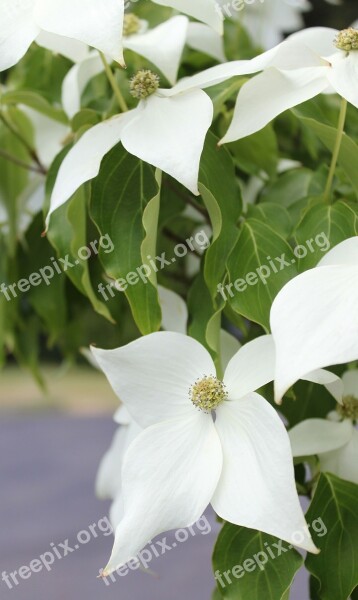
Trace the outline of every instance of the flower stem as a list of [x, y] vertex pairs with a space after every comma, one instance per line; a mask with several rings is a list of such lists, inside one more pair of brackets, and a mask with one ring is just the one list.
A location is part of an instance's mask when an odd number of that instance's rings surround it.
[[45, 174], [41, 168], [40, 170], [40, 168], [27, 163], [21, 160], [2, 149], [0, 149], [0, 157], [1, 157], [13, 163], [18, 166], [30, 171], [44, 175]]
[[102, 62], [104, 66], [107, 77], [114, 93], [117, 100], [119, 106], [123, 112], [128, 112], [128, 107], [124, 98], [118, 86], [114, 75], [106, 59], [105, 55], [101, 52], [99, 52]]
[[342, 97], [338, 124], [337, 129], [337, 134], [334, 148], [327, 182], [324, 194], [324, 199], [327, 203], [330, 197], [334, 176], [341, 147], [342, 140], [344, 132], [344, 128], [347, 110], [347, 100]]

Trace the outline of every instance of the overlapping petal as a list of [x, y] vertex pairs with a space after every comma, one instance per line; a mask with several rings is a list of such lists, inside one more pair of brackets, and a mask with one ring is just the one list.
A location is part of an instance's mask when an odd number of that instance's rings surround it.
[[50, 208], [46, 221], [48, 227], [51, 214], [69, 199], [82, 184], [98, 175], [102, 159], [120, 140], [124, 128], [133, 117], [134, 111], [130, 111], [103, 122], [95, 126], [85, 133], [66, 156], [61, 165], [52, 194]]
[[124, 515], [116, 530], [115, 541], [110, 561], [102, 574], [105, 576], [136, 555], [150, 539], [163, 532], [175, 528], [190, 526], [200, 517], [209, 503], [217, 484], [222, 466], [222, 453], [219, 439], [210, 415], [194, 412], [189, 418], [181, 418], [177, 420], [163, 422], [145, 429], [134, 441], [126, 453], [123, 468], [123, 493]]
[[241, 400], [224, 402], [217, 410], [216, 426], [221, 442], [224, 460], [222, 473], [212, 503], [214, 510], [224, 519], [235, 524], [259, 530], [275, 536], [297, 546], [312, 552], [317, 551], [309, 534], [296, 490], [292, 457], [288, 435], [282, 422], [274, 408], [258, 394], [251, 394]]
[[134, 35], [124, 38], [124, 47], [146, 58], [159, 68], [171, 84], [175, 83], [177, 78], [180, 61], [187, 37], [188, 27], [188, 19], [184, 16], [177, 16], [142, 34], [138, 35]]
[[229, 362], [224, 375], [224, 382], [226, 386], [230, 400], [237, 400], [258, 389], [274, 379], [275, 367], [275, 347], [273, 339], [271, 335], [265, 335], [257, 338], [241, 347]]
[[358, 293], [358, 266], [345, 266], [338, 265], [319, 267], [305, 272], [292, 280], [282, 289], [274, 301], [271, 310], [271, 327], [275, 342], [276, 356], [275, 397], [278, 402], [287, 389], [300, 378], [314, 370], [330, 365], [346, 363], [358, 359], [358, 313], [357, 309]]
[[349, 265], [358, 266], [358, 236], [347, 239], [335, 246], [324, 256], [318, 264], [318, 267], [324, 266], [343, 265]]
[[352, 429], [352, 437], [348, 443], [337, 450], [325, 453], [319, 456], [322, 471], [330, 472], [335, 474], [339, 477], [358, 484], [358, 463], [357, 459], [358, 453], [358, 432], [356, 429]]
[[187, 332], [188, 311], [185, 301], [176, 293], [162, 286], [158, 286], [158, 291], [159, 299], [162, 311], [162, 326], [164, 330], [178, 332], [184, 334]]
[[340, 96], [344, 98], [358, 109], [358, 52], [354, 51], [347, 53], [341, 51], [330, 56], [331, 67], [327, 72], [328, 81]]
[[192, 0], [152, 0], [157, 4], [164, 6], [168, 6], [195, 18], [200, 21], [207, 24], [220, 33], [223, 33], [223, 18], [221, 12], [216, 5], [216, 0]]
[[352, 396], [358, 399], [358, 369], [353, 369], [345, 372], [342, 376], [342, 380], [344, 388], [344, 396]]
[[316, 455], [335, 450], [347, 444], [351, 440], [353, 428], [350, 421], [337, 422], [321, 419], [307, 419], [294, 427], [289, 431], [289, 435], [293, 457], [299, 457]]
[[119, 63], [124, 65], [122, 44], [124, 11], [124, 0], [77, 0], [36, 0], [35, 13], [35, 19], [37, 24], [46, 31], [78, 40], [101, 51]]
[[0, 31], [0, 72], [15, 65], [25, 54], [31, 44], [40, 32], [40, 29], [36, 23], [33, 16], [33, 12], [35, 4], [35, 0], [18, 0], [16, 3], [8, 0], [0, 0], [0, 12], [1, 16]]
[[220, 143], [227, 143], [243, 138], [260, 130], [282, 112], [307, 100], [322, 92], [327, 86], [326, 67], [312, 67], [287, 71], [281, 71], [275, 68], [269, 68], [253, 78], [242, 87], [238, 96], [232, 121], [226, 134]]
[[93, 51], [87, 55], [85, 59], [73, 66], [68, 72], [63, 80], [62, 89], [62, 102], [63, 108], [69, 117], [71, 118], [81, 109], [81, 96], [87, 85], [92, 78], [103, 71], [103, 63], [97, 51]]
[[329, 392], [335, 399], [338, 403], [342, 403], [342, 400], [344, 392], [344, 387], [342, 379], [333, 373], [329, 371], [322, 369], [318, 369], [302, 376], [303, 380], [319, 384], [324, 385]]
[[92, 348], [95, 358], [105, 374], [115, 392], [124, 403], [136, 422], [143, 427], [166, 420], [183, 417], [188, 417], [196, 412], [189, 396], [189, 390], [196, 380], [207, 375], [215, 375], [216, 371], [212, 358], [203, 346], [192, 338], [175, 332], [158, 332], [141, 338], [124, 347], [113, 350], [104, 350]]
[[198, 177], [200, 160], [207, 132], [211, 124], [213, 116], [213, 105], [207, 94], [201, 90], [197, 89], [184, 94], [179, 94], [168, 98], [159, 96], [160, 92], [151, 96], [140, 104], [133, 118], [122, 133], [122, 144], [132, 154], [167, 173], [177, 180], [198, 196]]

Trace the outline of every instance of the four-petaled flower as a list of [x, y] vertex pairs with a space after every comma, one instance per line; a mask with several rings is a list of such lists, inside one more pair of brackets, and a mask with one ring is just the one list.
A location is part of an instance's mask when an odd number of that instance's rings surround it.
[[126, 453], [122, 470], [123, 518], [117, 528], [112, 556], [102, 575], [107, 575], [134, 556], [157, 534], [170, 529], [189, 526], [199, 518], [210, 501], [218, 515], [231, 522], [266, 532], [313, 552], [317, 551], [310, 537], [296, 492], [291, 451], [287, 432], [275, 409], [255, 391], [271, 380], [274, 368], [273, 344], [270, 335], [258, 338], [242, 347], [229, 362], [222, 381], [218, 380], [212, 358], [204, 347], [192, 338], [179, 333], [159, 332], [141, 338], [122, 348], [111, 350], [92, 349], [95, 358], [136, 423], [143, 428]]

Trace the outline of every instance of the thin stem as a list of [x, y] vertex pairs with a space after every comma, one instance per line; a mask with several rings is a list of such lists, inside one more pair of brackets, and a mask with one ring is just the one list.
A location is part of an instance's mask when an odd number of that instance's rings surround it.
[[164, 185], [173, 192], [180, 198], [185, 202], [189, 204], [199, 212], [205, 219], [209, 223], [210, 221], [209, 214], [205, 207], [202, 206], [189, 195], [183, 192], [175, 186], [172, 182], [167, 179], [164, 180]]
[[41, 173], [45, 175], [47, 174], [47, 170], [41, 162], [37, 154], [35, 149], [30, 145], [26, 139], [11, 121], [0, 111], [0, 119], [3, 123], [9, 130], [20, 142], [26, 149], [31, 157], [37, 165], [38, 169], [37, 170]]
[[44, 174], [42, 170], [41, 170], [36, 166], [34, 166], [25, 162], [20, 159], [1, 149], [0, 150], [0, 157], [1, 157], [25, 169], [33, 172], [38, 173], [43, 175]]
[[123, 112], [128, 112], [128, 107], [126, 102], [118, 86], [114, 75], [103, 53], [99, 52], [100, 57], [104, 66], [107, 77], [114, 93], [117, 100], [119, 106]]
[[333, 181], [341, 147], [342, 140], [344, 132], [344, 128], [347, 110], [347, 100], [342, 97], [338, 124], [337, 127], [337, 134], [334, 148], [327, 182], [324, 194], [324, 199], [327, 203], [330, 197]]

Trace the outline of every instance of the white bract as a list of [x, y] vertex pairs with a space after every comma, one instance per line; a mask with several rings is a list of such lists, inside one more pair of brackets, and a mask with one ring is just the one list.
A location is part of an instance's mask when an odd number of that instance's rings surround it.
[[0, 71], [14, 66], [25, 54], [33, 41], [37, 41], [39, 44], [59, 52], [72, 59], [78, 60], [84, 57], [87, 51], [87, 45], [92, 46], [108, 55], [114, 60], [123, 64], [122, 44], [124, 0], [56, 0], [0, 0]]
[[301, 274], [285, 285], [274, 300], [271, 310], [271, 327], [276, 349], [275, 397], [278, 402], [290, 386], [307, 373], [323, 367], [350, 362], [358, 359], [358, 236], [344, 241], [329, 251], [316, 267]]
[[[193, 524], [202, 514], [210, 501], [217, 514], [227, 521], [268, 533], [313, 552], [317, 551], [310, 537], [296, 491], [289, 438], [280, 417], [265, 399], [254, 391], [272, 379], [274, 357], [270, 336], [263, 336], [242, 347], [229, 362], [222, 382], [217, 379], [214, 363], [208, 351], [192, 338], [178, 333], [158, 332], [144, 337], [116, 350], [92, 349], [95, 358], [136, 423], [144, 429], [127, 449], [122, 470], [123, 517], [117, 528], [112, 556], [103, 573], [104, 577], [136, 555], [154, 536], [168, 530]], [[211, 413], [214, 409], [216, 414], [215, 423]]]
[[[358, 31], [352, 29], [339, 32], [333, 29], [319, 27], [304, 30], [293, 35], [276, 48], [277, 54], [271, 55], [266, 52], [267, 61], [263, 71], [242, 86], [238, 96], [233, 118], [229, 128], [221, 143], [232, 142], [257, 132], [284, 111], [312, 98], [321, 93], [337, 93], [358, 108]], [[342, 49], [349, 30], [353, 45], [351, 50]]]
[[281, 42], [285, 34], [298, 30], [305, 26], [301, 13], [311, 9], [311, 4], [306, 0], [258, 0], [248, 3], [243, 0], [240, 2], [235, 2], [227, 0], [219, 0], [218, 4], [221, 8], [223, 16], [239, 20], [247, 30], [256, 46], [265, 49], [269, 49]]
[[337, 407], [337, 411], [328, 415], [328, 420], [320, 419], [308, 419], [292, 428], [289, 433], [294, 458], [314, 455], [318, 455], [321, 471], [330, 472], [342, 478], [358, 484], [358, 431], [354, 425], [358, 419], [358, 370], [351, 370], [344, 373], [342, 378], [344, 386], [344, 393], [343, 404]]
[[[194, 48], [206, 53], [221, 62], [225, 61], [222, 37], [206, 25], [199, 23], [191, 23], [186, 16], [176, 16], [163, 23], [151, 30], [147, 30], [148, 22], [136, 20], [139, 27], [137, 32], [130, 35], [125, 35], [123, 39], [123, 47], [133, 51], [151, 61], [165, 76], [173, 86], [176, 82], [181, 59], [185, 43]], [[64, 109], [71, 119], [80, 109], [81, 94], [91, 79], [104, 70], [103, 62], [97, 52], [93, 51], [88, 53], [82, 61], [72, 67], [64, 79], [62, 90], [62, 101]], [[135, 15], [126, 15], [131, 17]]]
[[221, 34], [223, 33], [223, 18], [216, 6], [216, 0], [192, 0], [152, 0], [157, 4], [170, 7], [178, 11], [193, 17], [196, 19], [205, 23]]
[[[123, 516], [123, 501], [121, 481], [121, 472], [125, 453], [133, 440], [142, 430], [131, 417], [125, 407], [121, 406], [115, 414], [114, 419], [120, 426], [114, 436], [111, 446], [102, 459], [96, 479], [96, 493], [100, 498], [113, 500], [110, 510], [110, 517], [113, 528], [116, 528]], [[170, 331], [174, 331], [185, 334], [187, 330], [188, 312], [185, 302], [177, 293], [158, 285], [158, 291], [162, 313], [162, 328]], [[236, 338], [222, 329], [220, 334], [221, 348], [221, 356], [222, 368], [225, 369], [228, 363], [241, 346]], [[92, 365], [100, 368], [90, 352], [84, 351], [85, 355]]]

